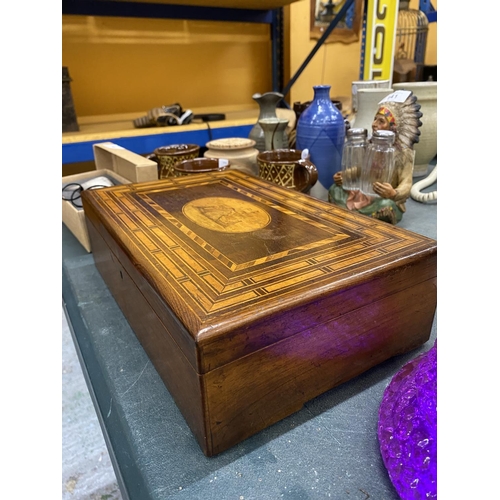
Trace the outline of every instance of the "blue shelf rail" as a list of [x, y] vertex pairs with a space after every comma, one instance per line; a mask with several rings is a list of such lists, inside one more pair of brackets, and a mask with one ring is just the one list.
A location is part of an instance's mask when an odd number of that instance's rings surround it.
[[135, 153], [140, 154], [147, 154], [151, 153], [158, 147], [168, 144], [176, 144], [191, 143], [203, 145], [212, 140], [233, 137], [248, 137], [253, 124], [251, 125], [243, 125], [215, 128], [174, 132], [172, 127], [168, 127], [169, 131], [161, 134], [151, 134], [127, 137], [112, 137], [106, 139], [68, 143], [62, 145], [62, 161], [63, 165], [73, 163], [94, 161], [93, 144], [109, 141]]

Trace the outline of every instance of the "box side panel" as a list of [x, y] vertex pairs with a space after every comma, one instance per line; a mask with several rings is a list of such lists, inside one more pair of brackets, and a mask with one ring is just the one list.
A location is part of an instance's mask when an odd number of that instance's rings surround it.
[[105, 142], [104, 144], [94, 144], [93, 147], [94, 158], [97, 169], [107, 169], [113, 171], [113, 162], [111, 153], [104, 147]]
[[165, 303], [152, 286], [145, 278], [140, 271], [140, 264], [133, 263], [129, 256], [110, 234], [97, 216], [92, 205], [88, 204], [84, 201], [85, 213], [87, 217], [92, 223], [100, 236], [131, 278], [134, 283], [156, 314], [164, 326], [165, 330], [169, 332], [195, 371], [200, 373], [199, 366], [199, 355], [195, 341], [172, 311]]
[[[362, 216], [353, 217], [346, 211], [338, 211], [308, 197], [290, 198], [290, 193], [284, 188], [274, 191], [265, 182], [238, 172], [226, 172], [136, 184], [83, 193], [82, 197], [95, 211], [96, 227], [158, 314], [163, 314], [163, 304], [184, 327], [176, 330], [180, 336], [176, 341], [183, 349], [198, 373], [206, 373], [316, 325], [329, 322], [342, 315], [435, 276], [436, 243], [429, 239]], [[195, 344], [196, 359], [190, 358], [189, 342]], [[120, 252], [125, 253], [132, 265], [129, 269], [127, 259], [122, 260]], [[148, 285], [154, 292], [149, 299]], [[155, 292], [162, 301], [155, 301]], [[247, 226], [248, 221], [260, 223]]]
[[203, 380], [195, 371], [181, 350], [124, 268], [97, 231], [89, 219], [87, 223], [96, 266], [137, 337], [179, 408], [205, 454], [211, 453], [207, 447], [207, 434], [205, 426], [207, 419], [204, 414], [205, 408], [202, 384]]
[[[70, 201], [62, 200], [62, 221], [74, 235], [85, 249], [90, 253], [92, 250], [87, 228], [84, 211], [73, 206]], [[79, 183], [93, 177], [104, 176], [109, 177], [119, 184], [126, 184], [131, 182], [129, 180], [116, 173], [111, 169], [100, 169], [96, 170], [62, 177], [62, 184]]]
[[80, 210], [75, 207], [68, 201], [62, 200], [62, 220], [64, 223], [77, 239], [87, 252], [91, 252], [91, 246], [83, 210]]
[[112, 170], [133, 182], [144, 182], [158, 180], [158, 168], [156, 163], [122, 147], [110, 142], [93, 144], [93, 146], [96, 168], [106, 168]]
[[134, 182], [145, 182], [158, 180], [158, 167], [156, 163], [143, 158], [142, 159], [143, 162], [148, 162], [147, 165], [137, 163], [141, 160], [141, 156], [135, 161], [131, 161], [131, 159], [118, 156], [114, 156], [114, 170]]
[[307, 401], [379, 364], [393, 356], [407, 352], [423, 344], [429, 339], [436, 306], [436, 280], [432, 279], [391, 295], [357, 310], [341, 316], [331, 322], [312, 328], [215, 370], [205, 375], [211, 434], [211, 448], [214, 454], [219, 453], [300, 409]]
[[200, 341], [201, 372], [205, 373], [250, 354], [269, 345], [307, 329], [312, 325], [328, 323], [348, 313], [365, 310], [362, 308], [370, 303], [401, 291], [436, 277], [437, 255], [435, 250], [424, 252], [410, 264], [380, 274], [375, 278], [364, 277], [368, 281], [360, 283], [334, 295], [317, 299], [312, 301], [306, 294], [303, 298], [304, 305], [296, 307], [291, 310], [278, 310], [269, 317], [259, 321], [253, 321], [249, 317], [247, 325], [223, 336], [213, 337], [207, 342]]

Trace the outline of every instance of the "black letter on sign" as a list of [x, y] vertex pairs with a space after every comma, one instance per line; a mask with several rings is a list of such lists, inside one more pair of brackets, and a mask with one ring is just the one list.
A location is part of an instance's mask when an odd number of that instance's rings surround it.
[[[381, 64], [383, 60], [384, 46], [385, 31], [385, 27], [383, 26], [377, 26], [375, 30], [374, 38], [375, 42], [375, 50], [373, 60], [375, 64]], [[380, 47], [380, 56], [377, 56], [377, 47]], [[377, 38], [379, 34], [380, 36], [380, 43], [379, 45]]]
[[382, 13], [379, 9], [380, 5], [380, 0], [378, 0], [377, 3], [377, 10], [376, 15], [377, 13], [377, 19], [381, 19], [379, 20], [385, 19], [387, 12], [387, 7], [385, 6], [384, 5]]

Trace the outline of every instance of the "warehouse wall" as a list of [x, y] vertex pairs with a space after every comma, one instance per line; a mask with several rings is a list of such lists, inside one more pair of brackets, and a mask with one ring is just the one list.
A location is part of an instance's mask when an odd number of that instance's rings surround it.
[[179, 102], [184, 109], [227, 104], [236, 106], [252, 103], [251, 94], [268, 90], [271, 86], [271, 47], [268, 25], [245, 23], [78, 16], [62, 16], [62, 65], [68, 67], [72, 81], [71, 85], [77, 116], [84, 116], [145, 111], [157, 106]]

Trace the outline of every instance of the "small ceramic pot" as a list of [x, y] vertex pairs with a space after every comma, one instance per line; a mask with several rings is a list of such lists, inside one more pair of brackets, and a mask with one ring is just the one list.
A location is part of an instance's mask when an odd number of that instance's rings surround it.
[[259, 152], [255, 147], [256, 142], [254, 140], [245, 138], [224, 138], [210, 141], [206, 144], [207, 150], [204, 154], [204, 157], [208, 158], [225, 159], [229, 160], [232, 169], [240, 170], [255, 176], [258, 176], [258, 171], [256, 159]]
[[172, 145], [168, 145], [157, 148], [153, 151], [159, 166], [159, 179], [175, 177], [174, 166], [181, 161], [195, 158], [199, 156], [200, 146], [193, 144], [176, 144]]

